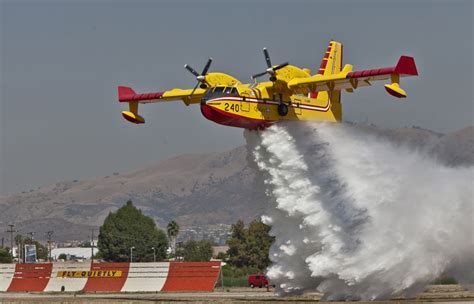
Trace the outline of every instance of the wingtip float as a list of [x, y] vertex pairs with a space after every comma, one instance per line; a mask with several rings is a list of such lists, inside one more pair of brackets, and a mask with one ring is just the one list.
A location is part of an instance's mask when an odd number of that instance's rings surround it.
[[129, 104], [129, 110], [122, 112], [123, 117], [132, 123], [141, 124], [145, 122], [144, 118], [138, 114], [138, 104], [143, 103], [150, 103], [180, 100], [187, 105], [200, 104], [202, 114], [208, 119], [222, 125], [251, 129], [261, 129], [279, 121], [289, 120], [310, 121], [327, 121], [338, 122], [342, 120], [341, 91], [351, 93], [360, 87], [371, 86], [373, 82], [380, 80], [390, 80], [384, 87], [389, 95], [399, 98], [407, 98], [407, 93], [400, 86], [401, 77], [417, 76], [418, 72], [413, 58], [408, 56], [401, 56], [398, 62], [395, 66], [365, 70], [353, 71], [352, 65], [347, 64], [342, 67], [343, 51], [342, 42], [331, 41], [326, 51], [317, 73], [312, 76], [309, 68], [301, 68], [291, 65], [287, 62], [275, 65], [271, 61], [268, 50], [264, 47], [263, 51], [267, 67], [263, 72], [250, 76], [255, 80], [263, 76], [269, 76], [268, 81], [244, 84], [228, 74], [209, 71], [212, 61], [210, 57], [200, 74], [186, 63], [185, 68], [194, 76], [197, 82], [193, 89], [173, 89], [168, 91], [144, 93], [138, 94], [130, 87], [122, 86], [118, 87], [119, 102], [125, 102]]

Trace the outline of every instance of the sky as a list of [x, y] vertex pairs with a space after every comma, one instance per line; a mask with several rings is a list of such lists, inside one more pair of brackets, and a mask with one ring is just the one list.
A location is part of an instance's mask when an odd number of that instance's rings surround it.
[[414, 55], [420, 76], [401, 79], [409, 98], [401, 101], [386, 94], [381, 83], [343, 96], [344, 120], [371, 123], [390, 128], [416, 126], [444, 133], [452, 132], [473, 124], [473, 1], [170, 1], [0, 1], [0, 196], [28, 190], [63, 180], [81, 179], [137, 169], [159, 160], [182, 154], [227, 150], [245, 143], [242, 129], [221, 126], [205, 119], [197, 106], [186, 107], [181, 101], [140, 106], [140, 112], [147, 122], [138, 126], [125, 122], [119, 113], [127, 107], [117, 101], [117, 85], [129, 85], [139, 92], [194, 87], [195, 79], [182, 67], [187, 63], [200, 71], [209, 56], [214, 59], [211, 71], [226, 72], [245, 82], [266, 67], [261, 48], [268, 47], [274, 63], [285, 62], [317, 71], [330, 38], [344, 43], [344, 63], [352, 64], [355, 70], [391, 66], [396, 63], [400, 55]]

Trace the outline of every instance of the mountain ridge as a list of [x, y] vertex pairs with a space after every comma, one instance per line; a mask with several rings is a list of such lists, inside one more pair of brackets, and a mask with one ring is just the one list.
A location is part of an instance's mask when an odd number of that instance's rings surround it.
[[[55, 231], [55, 239], [59, 241], [88, 239], [92, 229], [97, 230], [109, 212], [114, 211], [130, 199], [146, 214], [153, 217], [160, 227], [165, 227], [168, 221], [175, 218], [182, 227], [191, 226], [205, 226], [221, 224], [230, 224], [239, 219], [248, 221], [261, 215], [269, 204], [269, 199], [265, 194], [264, 187], [256, 176], [256, 172], [247, 163], [247, 151], [244, 145], [228, 151], [180, 155], [151, 164], [143, 168], [120, 174], [54, 183], [31, 191], [0, 197], [0, 225], [5, 227], [12, 222], [23, 234], [30, 231], [37, 231], [37, 239], [45, 239], [44, 233], [49, 230]], [[448, 166], [470, 166], [474, 164], [474, 125], [448, 134], [441, 134], [415, 127], [411, 128], [385, 129], [371, 125], [351, 124], [352, 126], [389, 140], [394, 143], [425, 150], [433, 157], [441, 161]], [[9, 238], [4, 231], [0, 236]]]

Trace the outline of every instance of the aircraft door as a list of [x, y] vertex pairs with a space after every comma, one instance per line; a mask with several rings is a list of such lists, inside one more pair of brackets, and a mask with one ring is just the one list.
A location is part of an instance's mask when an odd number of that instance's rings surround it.
[[291, 97], [291, 103], [293, 106], [295, 110], [295, 114], [297, 115], [301, 115], [301, 103], [302, 101], [300, 97]]
[[298, 103], [294, 103], [294, 106], [295, 112], [297, 115], [301, 115], [301, 109], [299, 101]]
[[243, 97], [243, 100], [241, 102], [241, 110], [245, 112], [248, 112], [250, 109], [250, 102], [245, 99], [247, 98]]
[[246, 92], [244, 92], [239, 96], [243, 98], [242, 99], [240, 103], [240, 105], [241, 111], [245, 112], [249, 112], [250, 108], [250, 101], [249, 103], [246, 99], [250, 97], [250, 95]]

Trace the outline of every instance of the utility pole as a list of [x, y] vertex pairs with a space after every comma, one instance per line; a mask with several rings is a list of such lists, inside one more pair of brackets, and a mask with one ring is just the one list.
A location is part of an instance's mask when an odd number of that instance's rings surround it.
[[92, 229], [91, 236], [91, 263], [95, 262], [94, 261], [94, 229]]
[[9, 233], [10, 233], [10, 238], [11, 244], [10, 251], [13, 258], [13, 233], [15, 232], [14, 228], [14, 224], [9, 224], [8, 227], [9, 225], [9, 230], [6, 231]]
[[54, 232], [52, 231], [47, 231], [46, 233], [48, 240], [48, 244], [49, 252], [48, 250], [49, 255], [49, 259], [50, 263], [52, 262], [51, 249], [51, 239]]
[[133, 262], [133, 249], [135, 249], [135, 247], [133, 246], [131, 247], [130, 248], [130, 262]]

